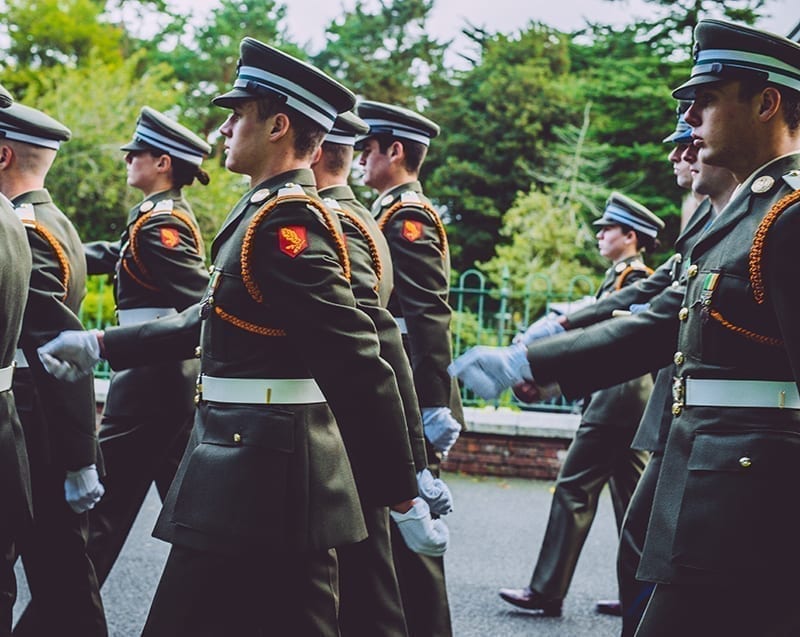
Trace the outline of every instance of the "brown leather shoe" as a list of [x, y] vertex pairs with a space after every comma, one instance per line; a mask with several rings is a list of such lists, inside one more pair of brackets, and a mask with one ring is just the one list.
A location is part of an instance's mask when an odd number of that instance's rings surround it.
[[528, 610], [540, 611], [539, 614], [548, 617], [560, 617], [562, 613], [562, 600], [556, 599], [548, 598], [533, 590], [528, 587], [520, 589], [501, 588], [499, 592], [500, 597], [505, 601], [517, 607]]
[[616, 616], [622, 616], [622, 608], [619, 600], [600, 600], [596, 602], [596, 611], [601, 614]]

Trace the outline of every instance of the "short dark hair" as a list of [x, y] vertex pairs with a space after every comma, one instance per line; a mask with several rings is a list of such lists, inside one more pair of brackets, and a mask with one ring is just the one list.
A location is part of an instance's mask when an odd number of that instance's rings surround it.
[[178, 188], [191, 185], [195, 178], [203, 185], [207, 185], [210, 181], [210, 177], [207, 172], [198, 166], [157, 149], [152, 149], [148, 152], [155, 158], [159, 158], [163, 155], [169, 155], [171, 159], [173, 187]]
[[657, 238], [636, 230], [630, 226], [623, 224], [619, 224], [622, 234], [626, 235], [630, 232], [635, 232], [637, 243], [637, 249], [645, 253], [651, 253], [659, 244]]
[[385, 154], [391, 144], [396, 141], [400, 143], [404, 147], [405, 158], [404, 165], [407, 170], [412, 173], [418, 173], [426, 156], [427, 150], [427, 145], [407, 139], [396, 138], [389, 134], [378, 134], [374, 136], [378, 144], [381, 153]]
[[341, 173], [349, 168], [352, 162], [353, 150], [352, 146], [341, 144], [326, 142], [322, 142], [323, 151], [322, 160], [326, 171], [333, 174], [337, 174]]
[[795, 132], [800, 128], [800, 91], [783, 86], [770, 83], [760, 77], [752, 76], [748, 76], [740, 79], [739, 92], [739, 100], [746, 100], [751, 98], [764, 89], [770, 86], [778, 90], [781, 95], [782, 112], [784, 119], [790, 131]]
[[290, 118], [294, 134], [294, 152], [299, 157], [308, 157], [321, 143], [326, 131], [322, 126], [308, 117], [286, 105], [286, 97], [275, 94], [263, 94], [255, 99], [257, 107], [258, 116], [262, 121], [279, 112], [286, 111]]

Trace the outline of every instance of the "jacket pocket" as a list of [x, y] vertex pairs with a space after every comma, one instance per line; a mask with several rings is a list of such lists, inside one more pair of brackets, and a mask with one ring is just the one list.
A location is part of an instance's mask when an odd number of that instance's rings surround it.
[[199, 443], [190, 454], [176, 495], [172, 522], [208, 534], [227, 537], [258, 538], [266, 544], [271, 542], [284, 543], [287, 525], [287, 507], [290, 501], [290, 465], [295, 449], [295, 415], [292, 411], [264, 406], [226, 405], [223, 409], [210, 405], [203, 405], [204, 415], [200, 419], [202, 430]]
[[689, 459], [687, 480], [679, 511], [673, 546], [673, 558], [676, 563], [691, 568], [721, 571], [749, 571], [770, 570], [800, 563], [800, 509], [797, 505], [797, 486], [800, 482], [800, 432], [763, 429], [750, 429], [743, 431], [715, 431], [699, 432], [694, 439]]

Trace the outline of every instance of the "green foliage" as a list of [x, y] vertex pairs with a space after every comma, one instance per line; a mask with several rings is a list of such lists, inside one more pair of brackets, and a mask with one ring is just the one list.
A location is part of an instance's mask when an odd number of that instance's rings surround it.
[[430, 77], [444, 74], [443, 57], [446, 45], [431, 38], [426, 32], [426, 23], [434, 4], [433, 0], [379, 0], [377, 12], [368, 12], [365, 0], [357, 0], [354, 7], [326, 28], [327, 43], [325, 49], [312, 58], [313, 63], [336, 77], [357, 94], [367, 99], [395, 103], [419, 109], [418, 96]]
[[108, 276], [104, 275], [87, 277], [87, 293], [81, 306], [80, 317], [83, 324], [87, 329], [96, 328], [100, 329], [108, 325], [116, 325], [115, 304], [113, 294], [113, 286]]

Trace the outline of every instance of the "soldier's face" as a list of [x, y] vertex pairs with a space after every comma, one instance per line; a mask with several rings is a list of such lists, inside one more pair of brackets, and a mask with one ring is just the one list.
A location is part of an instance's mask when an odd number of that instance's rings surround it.
[[612, 225], [608, 226], [601, 226], [596, 235], [598, 242], [598, 250], [602, 256], [614, 262], [626, 256], [632, 243], [635, 248], [635, 233], [631, 232], [627, 233], [623, 233], [622, 228], [618, 225]]
[[125, 157], [127, 172], [127, 184], [144, 192], [149, 193], [158, 173], [157, 167], [159, 159], [148, 152], [142, 151], [129, 151]]
[[669, 153], [668, 158], [672, 164], [677, 184], [680, 188], [689, 189], [692, 185], [692, 179], [689, 168], [689, 164], [684, 160], [683, 155], [689, 144], [676, 144], [672, 151]]
[[697, 149], [699, 160], [707, 164], [728, 168], [735, 172], [751, 160], [752, 149], [757, 147], [754, 137], [759, 132], [756, 99], [740, 99], [740, 81], [729, 81], [704, 85], [697, 88], [694, 101], [685, 114], [685, 119], [693, 128], [694, 145]]
[[258, 117], [257, 103], [253, 100], [243, 100], [234, 106], [231, 113], [218, 131], [225, 137], [224, 147], [225, 151], [225, 167], [232, 172], [253, 176], [259, 174], [265, 162], [265, 150], [270, 118], [263, 120]]
[[381, 192], [385, 189], [385, 185], [388, 183], [390, 175], [390, 160], [387, 154], [381, 153], [379, 143], [374, 139], [369, 139], [365, 141], [359, 160], [359, 164], [363, 169], [363, 178], [365, 185], [369, 186]]

